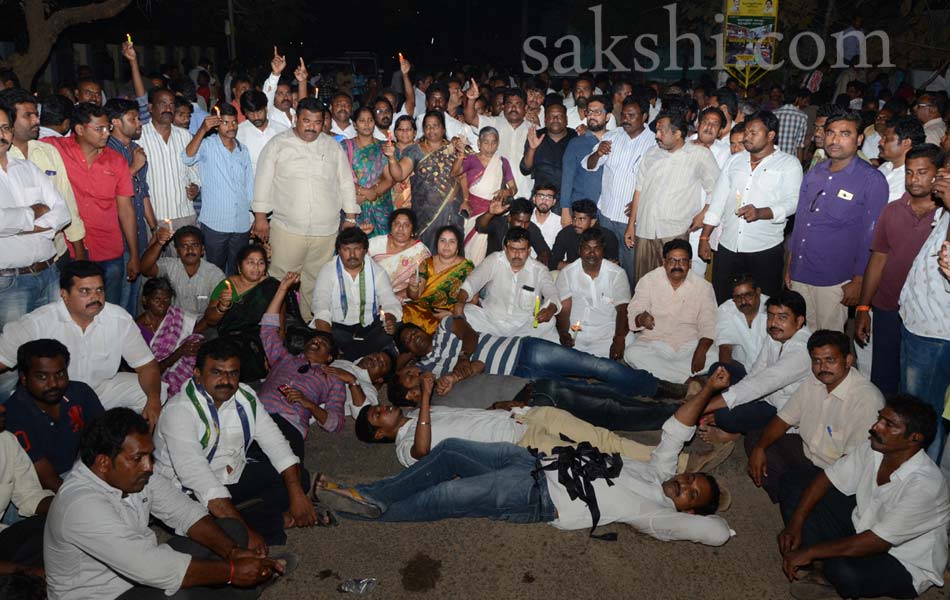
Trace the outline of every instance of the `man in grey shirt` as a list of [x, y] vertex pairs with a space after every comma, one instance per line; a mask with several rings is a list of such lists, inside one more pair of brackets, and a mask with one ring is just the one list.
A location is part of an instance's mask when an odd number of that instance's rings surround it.
[[[168, 226], [160, 226], [140, 262], [142, 274], [148, 277], [164, 276], [168, 278], [175, 290], [175, 303], [184, 310], [200, 318], [207, 308], [211, 292], [225, 277], [223, 272], [215, 265], [203, 259], [204, 253], [204, 239], [201, 230], [194, 226], [184, 226], [173, 233]], [[163, 248], [172, 239], [178, 256], [174, 258], [164, 257], [159, 259]]]

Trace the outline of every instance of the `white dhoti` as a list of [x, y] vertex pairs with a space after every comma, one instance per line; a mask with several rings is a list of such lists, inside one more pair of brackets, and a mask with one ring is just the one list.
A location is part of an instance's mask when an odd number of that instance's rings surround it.
[[[616, 323], [591, 324], [582, 322], [582, 330], [577, 333], [574, 340], [574, 349], [605, 358], [610, 358], [609, 354], [613, 339]], [[632, 332], [628, 332], [625, 342], [624, 347], [629, 347], [633, 342], [635, 338]]]
[[[675, 350], [665, 342], [636, 340], [627, 347], [624, 356], [624, 361], [633, 368], [646, 370], [658, 378], [675, 383], [684, 383], [693, 373], [691, 363], [698, 341], [688, 343]], [[707, 353], [702, 373], [718, 360], [718, 348], [714, 343]]]
[[[147, 397], [139, 383], [137, 373], [119, 372], [112, 378], [103, 381], [92, 387], [99, 398], [101, 403], [106, 410], [119, 407], [129, 408], [140, 413], [146, 405]], [[167, 399], [167, 383], [161, 382], [161, 402], [163, 406]]]
[[497, 315], [486, 310], [482, 307], [472, 304], [466, 304], [464, 314], [469, 324], [475, 331], [503, 337], [536, 337], [559, 343], [559, 337], [555, 325], [555, 318], [553, 317], [547, 322], [538, 324], [537, 329], [533, 325], [533, 315], [520, 313], [508, 315]]

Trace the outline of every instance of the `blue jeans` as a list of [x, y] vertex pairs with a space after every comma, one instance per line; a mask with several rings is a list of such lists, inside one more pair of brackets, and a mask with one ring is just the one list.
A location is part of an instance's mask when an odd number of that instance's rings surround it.
[[94, 261], [104, 270], [105, 280], [105, 294], [107, 302], [122, 306], [122, 293], [124, 282], [126, 281], [125, 264], [125, 258], [121, 256], [114, 259], [103, 261]]
[[[41, 272], [32, 274], [0, 276], [0, 330], [7, 324], [18, 320], [25, 315], [40, 307], [58, 300], [59, 294], [59, 272], [54, 264]], [[13, 391], [18, 379], [16, 369], [0, 375], [0, 404], [5, 403]]]
[[635, 249], [627, 247], [624, 239], [627, 223], [610, 220], [598, 211], [597, 220], [597, 225], [614, 233], [618, 240], [619, 260], [619, 264], [624, 270], [627, 275], [631, 290], [635, 288]]
[[572, 389], [593, 395], [618, 396], [641, 396], [652, 397], [656, 395], [658, 379], [647, 371], [634, 369], [619, 362], [599, 357], [538, 338], [527, 337], [522, 339], [513, 375], [531, 380], [551, 379], [561, 383], [569, 384]]
[[774, 406], [763, 400], [758, 400], [745, 404], [739, 405], [732, 409], [722, 407], [714, 412], [716, 426], [729, 433], [741, 433], [745, 434], [751, 431], [763, 429], [776, 414], [777, 410]]
[[200, 227], [205, 239], [205, 259], [217, 266], [227, 275], [232, 275], [236, 273], [236, 256], [241, 249], [249, 244], [250, 231], [242, 232], [218, 232], [201, 223]]
[[59, 296], [59, 272], [54, 264], [40, 273], [4, 276], [0, 277], [0, 328], [11, 322], [18, 320], [23, 316], [42, 306], [56, 301]]
[[519, 523], [547, 522], [556, 519], [556, 510], [550, 498], [544, 474], [535, 473], [538, 459], [526, 449], [507, 443], [482, 443], [452, 438], [442, 442], [417, 463], [393, 477], [355, 487], [363, 496], [377, 504], [383, 511], [379, 521], [431, 521], [448, 518], [482, 517]]
[[[141, 310], [141, 305], [139, 302], [139, 294], [145, 277], [140, 275], [135, 281], [129, 282], [127, 278], [122, 277], [122, 289], [120, 306], [125, 309], [128, 313], [134, 317], [138, 315]], [[123, 269], [127, 266], [130, 255], [127, 249], [123, 256]]]
[[595, 426], [616, 431], [645, 431], [661, 429], [664, 423], [677, 409], [675, 405], [653, 401], [645, 401], [626, 395], [591, 395], [573, 389], [573, 384], [560, 384], [551, 380], [538, 380], [533, 383], [530, 406], [551, 406], [559, 408]]
[[939, 465], [946, 434], [945, 422], [943, 417], [945, 395], [950, 382], [950, 341], [919, 336], [910, 332], [901, 324], [901, 354], [900, 358], [901, 372], [900, 391], [913, 395], [933, 407], [937, 415], [937, 435], [927, 450], [928, 455]]

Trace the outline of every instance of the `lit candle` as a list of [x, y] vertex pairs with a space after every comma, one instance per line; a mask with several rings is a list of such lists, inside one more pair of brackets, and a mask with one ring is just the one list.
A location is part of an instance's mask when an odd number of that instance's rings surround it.
[[582, 331], [582, 326], [580, 321], [577, 321], [576, 323], [570, 326], [570, 333], [572, 340], [576, 339], [579, 332]]
[[232, 285], [229, 279], [225, 279], [225, 286], [229, 293], [233, 293]]
[[172, 227], [171, 220], [167, 218], [164, 220], [166, 227], [170, 230], [168, 231], [172, 231]]
[[416, 266], [414, 278], [414, 286], [418, 286], [419, 282], [419, 269], [420, 263], [416, 262]]
[[379, 310], [379, 316], [380, 320], [384, 325], [385, 323], [385, 319], [386, 315], [385, 311], [381, 308]]
[[398, 58], [401, 63], [404, 59], [404, 58], [401, 52], [398, 52]]
[[132, 39], [130, 34], [128, 33], [126, 34], [127, 42], [130, 44], [132, 44]]
[[219, 106], [215, 105], [213, 108], [215, 115], [216, 116], [220, 117], [220, 110]]
[[386, 130], [386, 131], [387, 140], [390, 144], [393, 143], [393, 135], [391, 130]]
[[540, 296], [536, 294], [535, 298], [533, 326], [535, 328], [539, 328], [539, 323], [538, 318], [540, 310]]

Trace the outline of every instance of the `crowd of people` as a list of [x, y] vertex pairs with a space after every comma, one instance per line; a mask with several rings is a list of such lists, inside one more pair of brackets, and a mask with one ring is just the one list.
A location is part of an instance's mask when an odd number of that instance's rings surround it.
[[[482, 517], [595, 532], [618, 521], [659, 539], [723, 545], [735, 534], [722, 515], [732, 497], [711, 472], [742, 445], [751, 478], [779, 508], [785, 525], [777, 538], [794, 598], [914, 596], [943, 581], [948, 554], [950, 453], [945, 419], [950, 383], [950, 141], [946, 93], [861, 82], [850, 68], [839, 75], [839, 90], [773, 86], [765, 97], [735, 80], [635, 84], [619, 76], [517, 77], [493, 72], [425, 73], [401, 56], [393, 87], [352, 97], [344, 90], [315, 90], [303, 59], [291, 68], [275, 47], [266, 80], [229, 72], [225, 86], [207, 64], [185, 77], [143, 76], [131, 41], [123, 43], [133, 93], [106, 100], [99, 82], [86, 76], [41, 100], [8, 80], [0, 95], [0, 396], [0, 590], [44, 581], [50, 598], [253, 598], [299, 559], [270, 549], [285, 544], [288, 528], [336, 525], [339, 516], [386, 522]], [[392, 444], [405, 471], [388, 479], [349, 485], [310, 475], [305, 445], [311, 426], [342, 433], [348, 418], [362, 443]], [[614, 432], [661, 430], [657, 447], [639, 444]], [[159, 545], [150, 516], [175, 534]]]

